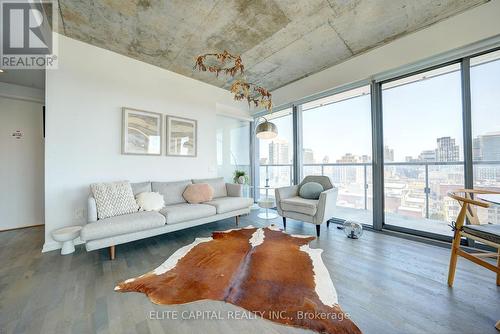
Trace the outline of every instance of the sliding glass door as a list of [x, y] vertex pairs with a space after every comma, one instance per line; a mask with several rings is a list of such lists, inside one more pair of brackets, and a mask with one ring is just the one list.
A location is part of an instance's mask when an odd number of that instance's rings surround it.
[[365, 86], [336, 94], [304, 104], [300, 106], [302, 122], [302, 175], [328, 175], [339, 191], [335, 218], [343, 220], [352, 220], [371, 225], [372, 221], [372, 160], [370, 90], [370, 86]]
[[449, 190], [464, 187], [463, 139], [461, 81], [460, 64], [454, 64], [399, 79], [382, 84], [382, 94], [384, 157], [384, 198], [385, 224], [407, 229], [427, 232], [435, 234], [452, 235], [448, 223], [456, 218], [459, 208], [457, 203], [446, 196]]

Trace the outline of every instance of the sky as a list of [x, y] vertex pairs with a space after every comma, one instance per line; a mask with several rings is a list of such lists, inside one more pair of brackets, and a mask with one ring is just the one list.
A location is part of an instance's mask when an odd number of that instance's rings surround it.
[[[455, 139], [460, 147], [461, 158], [463, 156], [461, 83], [459, 70], [450, 73], [411, 83], [383, 90], [383, 104], [384, 144], [395, 150], [395, 161], [405, 161], [406, 156], [417, 157], [424, 150], [431, 150], [437, 147], [436, 138], [449, 136]], [[313, 149], [316, 161], [320, 163], [325, 155], [329, 156], [330, 162], [334, 162], [347, 152], [357, 155], [371, 155], [371, 123], [370, 96], [366, 95], [314, 109], [303, 111], [303, 147]], [[471, 67], [471, 75], [473, 137], [487, 133], [500, 131], [500, 60]], [[292, 117], [288, 116], [273, 120], [278, 127], [279, 137], [292, 143]], [[269, 141], [261, 141], [260, 149], [261, 157], [267, 156]]]

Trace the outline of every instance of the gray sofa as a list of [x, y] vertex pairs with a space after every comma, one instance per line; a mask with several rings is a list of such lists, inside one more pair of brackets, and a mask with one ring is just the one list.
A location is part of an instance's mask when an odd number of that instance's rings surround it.
[[[98, 220], [96, 201], [91, 195], [88, 199], [88, 223], [81, 229], [81, 238], [85, 243], [87, 251], [110, 247], [110, 255], [113, 260], [115, 253], [115, 245], [121, 244], [157, 235], [204, 224], [236, 216], [236, 225], [240, 215], [248, 214], [254, 199], [242, 197], [242, 185], [225, 183], [222, 177], [212, 179], [199, 179], [171, 182], [144, 182], [131, 184], [134, 196], [142, 192], [157, 192], [163, 195], [165, 202], [165, 207], [158, 212], [154, 211], [142, 211]], [[199, 204], [190, 204], [186, 202], [182, 195], [187, 185], [193, 183], [208, 183], [214, 188], [214, 196], [213, 200]]]

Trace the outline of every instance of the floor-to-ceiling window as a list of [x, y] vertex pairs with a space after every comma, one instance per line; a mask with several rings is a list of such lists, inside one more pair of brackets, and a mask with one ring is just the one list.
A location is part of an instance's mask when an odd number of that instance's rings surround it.
[[[250, 122], [248, 121], [220, 115], [217, 115], [216, 119], [217, 121], [216, 135], [217, 141], [217, 168], [218, 176], [223, 176], [226, 182], [234, 182], [233, 179], [235, 171], [238, 170], [246, 172], [247, 176], [250, 177]], [[245, 189], [247, 196], [251, 195], [249, 188]], [[251, 183], [250, 178], [248, 183]]]
[[[471, 79], [471, 102], [473, 165], [473, 171], [474, 187], [479, 188], [500, 191], [500, 71], [500, 51], [496, 51], [476, 57], [471, 58], [470, 81]], [[487, 223], [500, 224], [500, 206], [492, 206], [487, 209], [479, 209], [478, 214], [482, 223]]]
[[276, 138], [269, 140], [258, 139], [256, 143], [258, 146], [259, 153], [258, 164], [259, 182], [256, 186], [260, 189], [256, 194], [265, 195], [267, 191], [269, 196], [274, 196], [274, 189], [265, 189], [266, 186], [273, 188], [291, 185], [293, 184], [293, 153], [294, 149], [293, 144], [293, 123], [292, 108], [265, 115], [265, 118], [275, 124], [279, 133]]
[[353, 220], [372, 225], [372, 165], [370, 86], [364, 86], [313, 101], [300, 106], [302, 122], [302, 175], [327, 175], [339, 189], [335, 218], [346, 220]]
[[[459, 204], [446, 195], [452, 190], [469, 187], [500, 190], [500, 101], [498, 92], [500, 88], [500, 51], [493, 51], [453, 60], [445, 64], [387, 79], [373, 81], [371, 85], [328, 96], [309, 100], [296, 105], [295, 136], [291, 108], [273, 115], [273, 120], [278, 126], [281, 135], [272, 144], [260, 141], [260, 185], [269, 184], [274, 187], [291, 184], [294, 180], [293, 171], [302, 177], [309, 175], [328, 175], [340, 190], [335, 218], [353, 220], [372, 225], [377, 229], [385, 228], [450, 240], [452, 231], [449, 225], [458, 217]], [[478, 210], [481, 223], [500, 223], [500, 206], [493, 206], [488, 209]], [[270, 150], [277, 152], [280, 141], [289, 145], [287, 163], [279, 163], [270, 157]], [[297, 143], [301, 159], [292, 159], [292, 142]], [[373, 184], [381, 186], [373, 190]]]
[[409, 229], [445, 235], [452, 235], [448, 223], [456, 218], [459, 204], [447, 197], [448, 190], [464, 187], [463, 142], [461, 79], [460, 64], [458, 63], [384, 83], [382, 87], [383, 132], [384, 152], [384, 198], [385, 224], [397, 226]]

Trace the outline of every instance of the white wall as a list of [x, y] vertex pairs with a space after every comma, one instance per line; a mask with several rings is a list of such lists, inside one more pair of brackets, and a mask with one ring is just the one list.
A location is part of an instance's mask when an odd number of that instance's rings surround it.
[[[38, 99], [43, 96], [43, 92], [29, 88], [1, 83], [0, 88], [0, 160], [0, 183], [4, 189], [0, 194], [0, 230], [43, 224], [44, 220], [43, 209], [43, 133], [42, 112], [43, 102]], [[18, 140], [11, 135], [18, 130], [22, 132], [22, 137]], [[16, 95], [16, 98], [4, 97]]]
[[273, 91], [273, 104], [277, 106], [288, 103], [331, 89], [369, 78], [375, 75], [425, 59], [500, 34], [500, 0], [492, 0], [492, 1], [440, 22], [420, 31], [413, 33], [327, 69]]
[[[152, 180], [163, 181], [216, 176], [217, 171], [216, 152], [216, 104], [221, 103], [232, 108], [245, 110], [245, 104], [233, 101], [231, 94], [227, 91], [109, 51], [102, 49], [59, 35], [59, 69], [47, 71], [46, 94], [46, 111], [45, 200], [46, 241], [44, 251], [58, 248], [58, 244], [51, 239], [50, 232], [59, 227], [84, 223], [86, 202], [90, 183], [106, 181], [128, 180], [132, 182]], [[198, 154], [197, 158], [135, 156], [121, 155], [121, 110], [122, 106], [196, 119], [198, 123]]]

